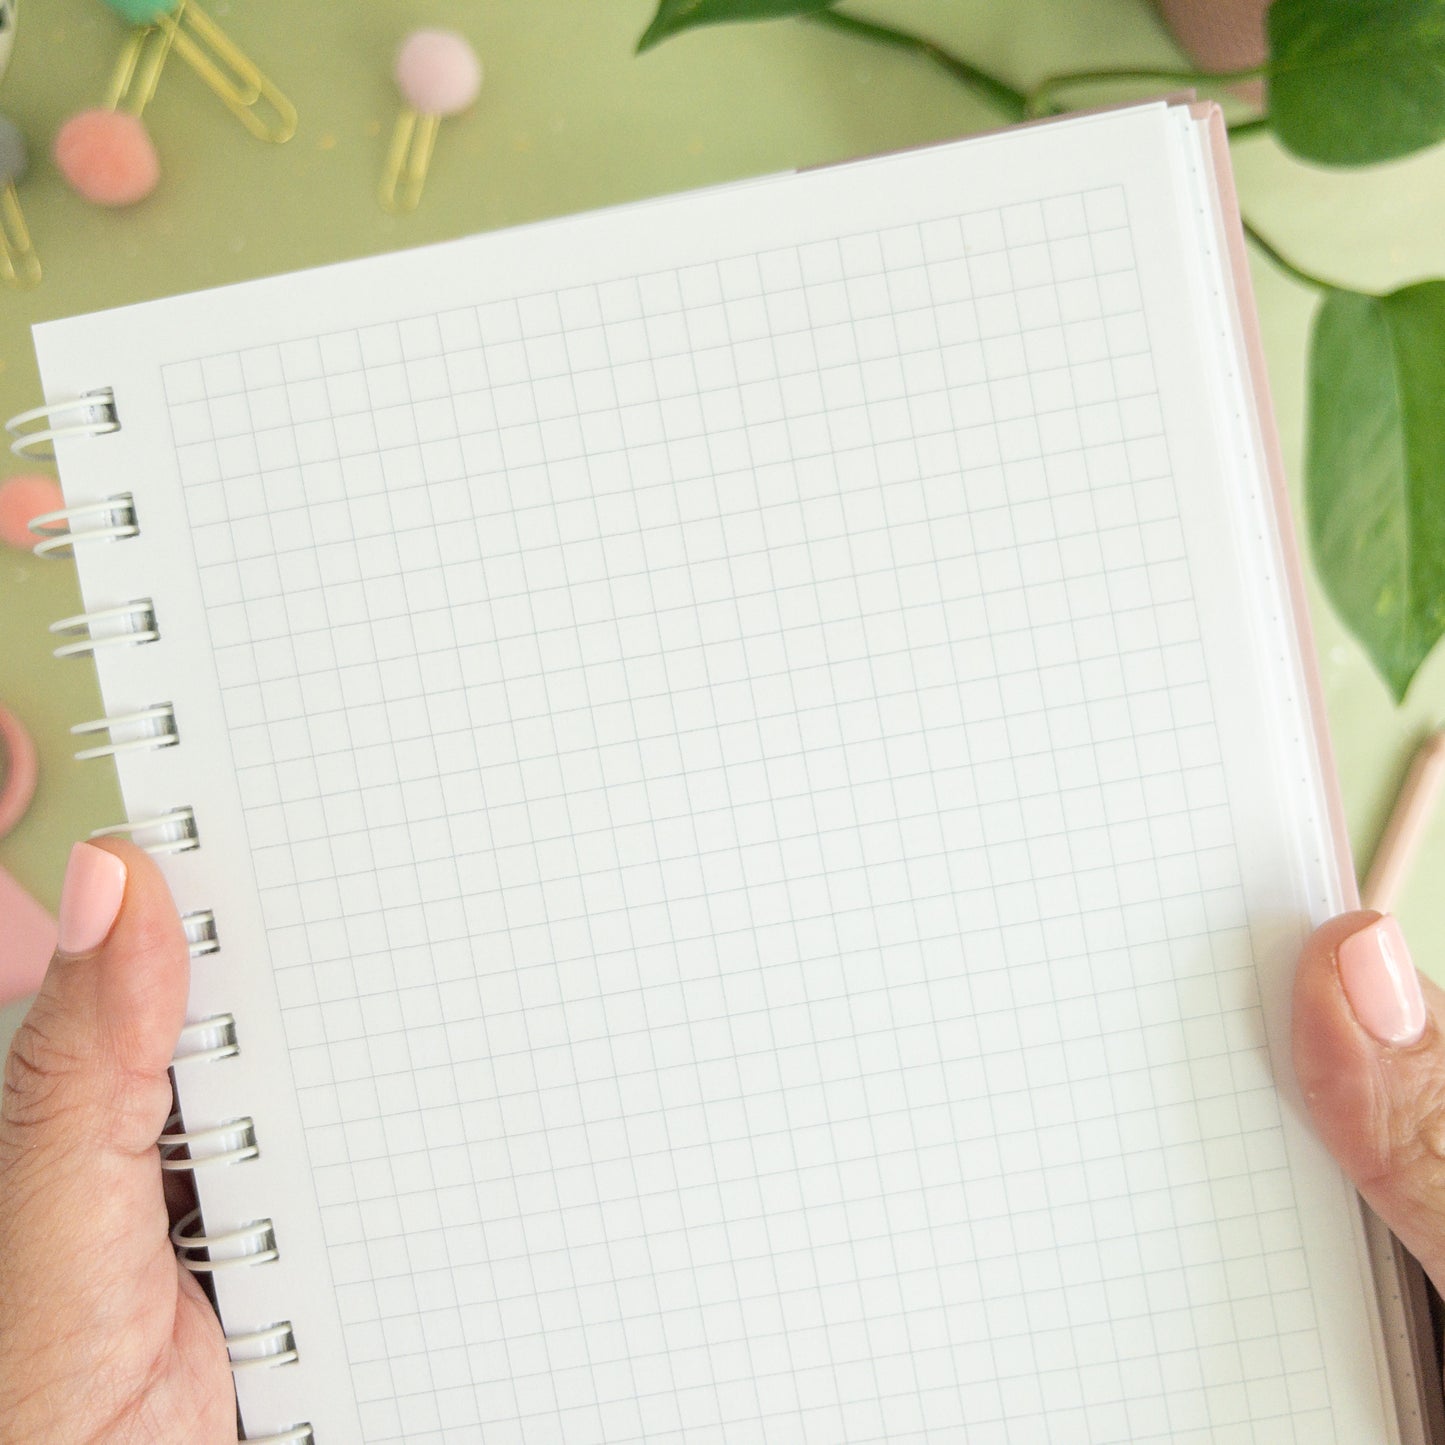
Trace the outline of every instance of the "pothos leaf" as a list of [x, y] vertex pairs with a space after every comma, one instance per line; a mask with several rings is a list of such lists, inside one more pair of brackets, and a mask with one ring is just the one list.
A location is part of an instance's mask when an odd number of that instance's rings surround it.
[[637, 50], [641, 52], [678, 33], [699, 26], [723, 22], [775, 18], [813, 13], [829, 8], [835, 0], [660, 0], [658, 12], [638, 43]]
[[1270, 123], [1283, 144], [1304, 159], [1334, 165], [1362, 165], [1406, 155], [1445, 138], [1445, 0], [1276, 0], [1267, 13], [1269, 44], [1268, 82]]
[[1416, 672], [1445, 630], [1445, 280], [1432, 280], [1379, 297], [1338, 290], [1329, 293], [1316, 320], [1312, 344], [1307, 479], [1309, 523], [1316, 563], [1329, 596], [1400, 702]]

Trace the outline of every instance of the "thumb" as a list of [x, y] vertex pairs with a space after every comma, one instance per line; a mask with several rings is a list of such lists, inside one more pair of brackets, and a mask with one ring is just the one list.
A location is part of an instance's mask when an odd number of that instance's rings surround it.
[[[73, 848], [62, 892], [56, 952], [34, 1003], [11, 1043], [0, 1113], [0, 1437], [17, 1440], [181, 1439], [183, 1435], [152, 1427], [169, 1409], [207, 1418], [230, 1416], [219, 1328], [198, 1284], [178, 1266], [171, 1244], [157, 1141], [172, 1105], [168, 1068], [183, 1021], [190, 963], [183, 928], [160, 873], [146, 854], [128, 843], [109, 841]], [[205, 1439], [235, 1438], [226, 1427], [209, 1429]], [[122, 1430], [121, 1420], [148, 1421]]]
[[1328, 921], [1306, 943], [1296, 977], [1294, 993], [1293, 1050], [1296, 1071], [1316, 1127], [1328, 1148], [1375, 1211], [1422, 1264], [1439, 1289], [1445, 1282], [1445, 1035], [1445, 994], [1417, 973], [1396, 919], [1371, 912], [1354, 912]]
[[[108, 840], [76, 845], [69, 859], [59, 913], [59, 946], [37, 998], [13, 1039], [0, 1110], [0, 1167], [9, 1186], [39, 1170], [69, 1172], [64, 1166], [78, 1160], [119, 1157], [146, 1166], [148, 1179], [156, 1173], [151, 1149], [168, 1116], [172, 1099], [167, 1069], [184, 1017], [189, 961], [183, 931], [164, 880], [150, 858], [130, 843]], [[53, 1181], [45, 1189], [53, 1199]]]

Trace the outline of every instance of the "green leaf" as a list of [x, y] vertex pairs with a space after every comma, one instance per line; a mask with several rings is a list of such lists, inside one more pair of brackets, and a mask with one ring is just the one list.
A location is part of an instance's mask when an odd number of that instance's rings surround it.
[[1316, 563], [1330, 598], [1390, 686], [1398, 703], [1445, 628], [1445, 280], [1432, 280], [1380, 297], [1330, 290], [1316, 321], [1312, 343], [1307, 478], [1309, 524]]
[[785, 17], [813, 13], [830, 8], [835, 0], [660, 0], [658, 12], [638, 43], [637, 50], [641, 52], [678, 33], [696, 27], [715, 23]]
[[1445, 139], [1445, 0], [1276, 0], [1267, 13], [1270, 58], [1268, 76], [1270, 122], [1282, 143], [1304, 159], [1334, 165], [1364, 165], [1405, 155]]

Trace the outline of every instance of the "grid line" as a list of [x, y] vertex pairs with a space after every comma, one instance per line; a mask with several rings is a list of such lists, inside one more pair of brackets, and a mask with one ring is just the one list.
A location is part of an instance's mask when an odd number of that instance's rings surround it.
[[[366, 1441], [760, 1439], [1163, 1439], [1230, 1430], [1253, 1440], [1328, 1440], [1325, 1387], [1267, 1056], [1199, 633], [1121, 192], [1097, 192], [919, 224], [176, 365], [165, 376], [209, 625]], [[1273, 1331], [1294, 1343], [1259, 1380], [1245, 1380], [1243, 1343], [1269, 1293]]]

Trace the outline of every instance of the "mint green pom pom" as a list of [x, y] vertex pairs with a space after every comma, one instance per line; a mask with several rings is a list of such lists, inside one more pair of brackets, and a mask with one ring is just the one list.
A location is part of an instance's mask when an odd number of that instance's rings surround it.
[[105, 0], [106, 4], [129, 22], [138, 25], [151, 25], [162, 16], [177, 9], [178, 0]]

